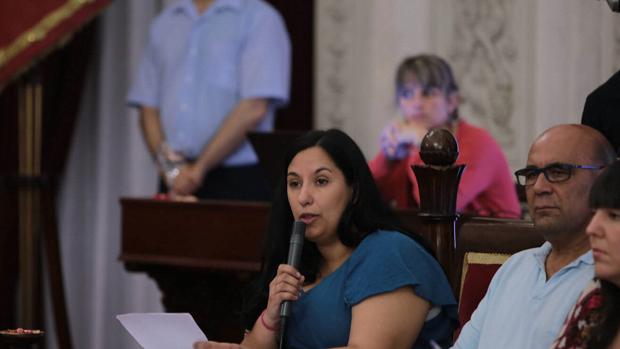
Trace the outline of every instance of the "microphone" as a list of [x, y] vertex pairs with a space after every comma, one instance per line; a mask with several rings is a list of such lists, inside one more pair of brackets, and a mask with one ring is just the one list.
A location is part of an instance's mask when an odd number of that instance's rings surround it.
[[[297, 270], [299, 267], [303, 245], [306, 224], [301, 221], [295, 221], [293, 224], [290, 240], [287, 264], [292, 266]], [[291, 313], [291, 309], [292, 305], [290, 301], [284, 301], [281, 305], [280, 314], [281, 318], [280, 323], [280, 348], [283, 348], [283, 344], [285, 336], [286, 322]]]

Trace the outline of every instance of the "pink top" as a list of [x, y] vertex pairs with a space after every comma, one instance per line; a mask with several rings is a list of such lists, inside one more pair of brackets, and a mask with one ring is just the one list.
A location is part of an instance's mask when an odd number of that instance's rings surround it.
[[[459, 145], [459, 156], [456, 162], [467, 166], [462, 176], [457, 195], [457, 211], [478, 216], [487, 216], [513, 218], [520, 218], [521, 211], [514, 182], [506, 159], [499, 145], [487, 131], [463, 121], [459, 121], [455, 137]], [[420, 199], [417, 187], [417, 180], [411, 168], [412, 165], [423, 165], [418, 149], [412, 149], [408, 157], [402, 160], [388, 160], [381, 150], [369, 163], [372, 174], [384, 198], [389, 202], [395, 202], [397, 207], [405, 207], [419, 204]]]

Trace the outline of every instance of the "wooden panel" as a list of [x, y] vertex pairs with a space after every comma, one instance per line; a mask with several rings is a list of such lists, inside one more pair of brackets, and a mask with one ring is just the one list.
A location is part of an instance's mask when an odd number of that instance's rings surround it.
[[[138, 199], [122, 199], [122, 244], [120, 260], [126, 263], [131, 270], [141, 270], [141, 265], [158, 265], [217, 270], [246, 271], [258, 271], [260, 266], [263, 238], [267, 227], [269, 204], [258, 202], [216, 201], [204, 201], [197, 203], [185, 203]], [[463, 217], [457, 223], [457, 244], [456, 255], [449, 261], [441, 261], [443, 265], [451, 264], [454, 271], [460, 271], [464, 251], [507, 253], [511, 254], [524, 249], [541, 245], [545, 240], [535, 231], [531, 222], [520, 220], [472, 217]], [[415, 209], [399, 209], [395, 211], [404, 226], [411, 231], [422, 235], [439, 256], [448, 255], [445, 251], [437, 251], [438, 242], [446, 237], [442, 235], [452, 230], [440, 231], [428, 228], [432, 225], [422, 220]]]
[[275, 125], [277, 130], [310, 130], [313, 126], [314, 89], [313, 85], [314, 77], [314, 14], [315, 0], [266, 0], [280, 12], [285, 22], [291, 41], [291, 78], [290, 101], [288, 105], [278, 110]]
[[534, 228], [533, 223], [529, 221], [508, 219], [488, 218], [474, 217], [476, 218], [465, 218], [460, 223], [458, 238], [458, 251], [479, 252], [502, 253], [513, 254], [519, 251], [536, 246], [540, 246], [544, 241], [543, 237]]
[[129, 264], [132, 270], [139, 270], [140, 265], [161, 265], [222, 270], [259, 271], [263, 236], [266, 229], [269, 210], [269, 203], [206, 201], [198, 203], [184, 203], [148, 200], [122, 199], [122, 243], [120, 260]]
[[[132, 270], [139, 270], [140, 265], [156, 265], [220, 270], [259, 271], [263, 240], [267, 227], [270, 204], [265, 202], [222, 201], [208, 200], [192, 203], [173, 202], [144, 199], [122, 198], [121, 202], [122, 208], [122, 242], [120, 260], [129, 264]], [[411, 231], [422, 235], [431, 243], [435, 237], [425, 230], [416, 210], [399, 208], [396, 212], [404, 226]]]

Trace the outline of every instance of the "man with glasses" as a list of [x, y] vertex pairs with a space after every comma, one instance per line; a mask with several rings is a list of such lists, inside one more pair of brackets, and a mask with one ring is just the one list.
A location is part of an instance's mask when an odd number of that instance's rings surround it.
[[548, 348], [555, 339], [566, 316], [581, 291], [593, 276], [593, 260], [585, 230], [591, 216], [587, 200], [590, 187], [603, 168], [614, 160], [615, 154], [610, 144], [598, 131], [583, 125], [559, 125], [546, 130], [531, 146], [526, 167], [515, 172], [519, 184], [525, 186], [528, 207], [536, 228], [547, 241], [540, 247], [523, 251], [514, 255], [498, 270], [490, 284], [485, 296], [459, 336], [453, 348]]

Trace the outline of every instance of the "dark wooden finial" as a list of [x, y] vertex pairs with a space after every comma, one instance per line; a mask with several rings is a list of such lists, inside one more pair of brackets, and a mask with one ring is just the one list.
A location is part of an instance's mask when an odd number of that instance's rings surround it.
[[427, 235], [433, 243], [437, 258], [444, 269], [455, 289], [459, 284], [456, 278], [457, 272], [454, 266], [456, 243], [456, 237], [455, 222], [460, 218], [456, 210], [456, 206], [458, 187], [465, 165], [454, 165], [459, 155], [458, 143], [450, 131], [443, 129], [432, 129], [424, 137], [420, 146], [420, 156], [426, 165], [416, 165], [412, 167], [418, 182], [418, 188], [420, 200], [420, 211], [418, 215], [426, 222]]
[[459, 153], [458, 143], [450, 131], [439, 128], [430, 130], [423, 139], [420, 146], [420, 156], [425, 164], [433, 166], [452, 166], [457, 160]]

